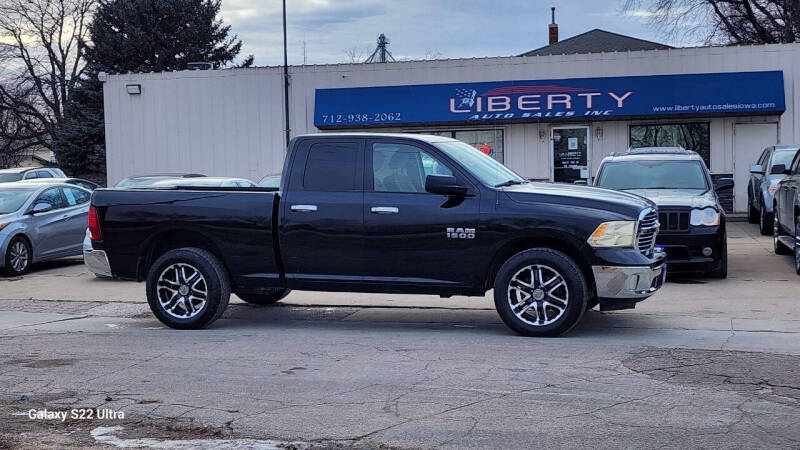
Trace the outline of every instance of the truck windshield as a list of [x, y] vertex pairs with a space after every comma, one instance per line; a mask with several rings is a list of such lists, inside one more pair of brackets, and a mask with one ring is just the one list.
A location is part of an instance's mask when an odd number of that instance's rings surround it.
[[432, 144], [458, 162], [483, 183], [491, 187], [497, 187], [527, 183], [525, 179], [484, 153], [469, 144], [457, 141], [446, 141], [442, 142], [436, 142]]
[[16, 189], [0, 190], [0, 214], [9, 214], [19, 210], [29, 197], [37, 188], [33, 188], [29, 189]]
[[596, 186], [618, 190], [655, 189], [679, 189], [708, 190], [708, 185], [704, 169], [698, 161], [666, 161], [651, 160], [649, 161], [628, 161], [608, 163], [604, 165], [598, 178]]

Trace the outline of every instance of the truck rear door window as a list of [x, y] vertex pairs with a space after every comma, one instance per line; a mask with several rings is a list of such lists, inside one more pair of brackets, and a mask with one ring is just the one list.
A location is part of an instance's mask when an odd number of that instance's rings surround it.
[[357, 190], [358, 166], [357, 162], [360, 151], [357, 144], [347, 143], [320, 143], [312, 146], [309, 151], [303, 181], [303, 186], [306, 190], [319, 191], [352, 191]]

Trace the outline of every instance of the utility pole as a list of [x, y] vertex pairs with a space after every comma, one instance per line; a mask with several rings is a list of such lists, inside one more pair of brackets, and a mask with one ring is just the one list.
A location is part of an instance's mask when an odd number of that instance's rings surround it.
[[283, 39], [284, 61], [283, 73], [284, 77], [284, 95], [285, 105], [284, 103], [285, 111], [284, 110], [285, 118], [285, 129], [287, 152], [291, 137], [291, 132], [289, 115], [290, 111], [289, 98], [289, 84], [288, 61], [287, 32], [286, 9], [286, 0], [283, 0]]

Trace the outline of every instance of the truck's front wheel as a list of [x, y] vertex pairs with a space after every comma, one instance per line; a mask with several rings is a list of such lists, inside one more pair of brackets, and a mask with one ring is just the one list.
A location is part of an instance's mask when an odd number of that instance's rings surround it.
[[510, 258], [501, 268], [495, 281], [494, 288], [495, 306], [502, 320], [511, 328], [522, 335], [540, 337], [560, 335], [568, 331], [578, 323], [586, 308], [588, 294], [585, 278], [577, 264], [564, 254], [555, 250], [544, 248], [535, 248], [518, 253]]
[[167, 326], [178, 329], [197, 329], [205, 327], [220, 318], [228, 304], [230, 296], [230, 284], [228, 276], [220, 260], [210, 252], [197, 248], [182, 248], [167, 252], [155, 261], [148, 272], [147, 283], [147, 297], [150, 308], [156, 317]]

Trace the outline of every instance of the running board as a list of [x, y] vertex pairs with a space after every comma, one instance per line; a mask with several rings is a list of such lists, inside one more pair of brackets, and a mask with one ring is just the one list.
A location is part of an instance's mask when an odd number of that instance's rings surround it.
[[788, 249], [793, 250], [795, 246], [795, 238], [790, 236], [783, 235], [778, 237], [778, 239], [782, 245], [783, 245]]

